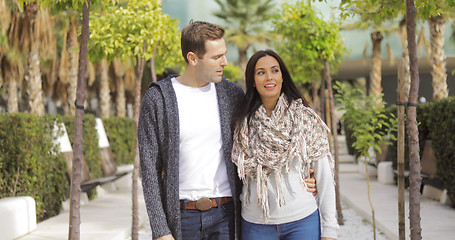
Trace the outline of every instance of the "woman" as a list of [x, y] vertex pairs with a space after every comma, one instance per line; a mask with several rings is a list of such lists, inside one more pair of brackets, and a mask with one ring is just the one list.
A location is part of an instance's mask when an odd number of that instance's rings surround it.
[[[249, 60], [245, 74], [247, 91], [243, 101], [238, 110], [233, 124], [235, 128], [234, 132], [233, 161], [238, 167], [238, 173], [244, 184], [241, 197], [242, 205], [242, 239], [259, 239], [263, 240], [284, 239], [314, 240], [319, 239], [336, 239], [338, 226], [336, 218], [335, 193], [333, 175], [333, 162], [329, 148], [327, 134], [328, 128], [320, 118], [309, 106], [306, 100], [301, 96], [281, 58], [273, 50], [257, 51]], [[316, 197], [306, 191], [307, 186], [303, 180], [308, 177], [310, 168], [314, 169], [317, 185], [318, 193]]]

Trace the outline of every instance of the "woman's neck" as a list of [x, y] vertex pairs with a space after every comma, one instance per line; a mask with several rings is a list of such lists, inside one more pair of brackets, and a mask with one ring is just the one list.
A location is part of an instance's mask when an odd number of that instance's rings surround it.
[[266, 115], [270, 117], [271, 116], [274, 109], [277, 103], [278, 99], [279, 98], [269, 98], [265, 99], [262, 99], [262, 102], [264, 107], [266, 111]]

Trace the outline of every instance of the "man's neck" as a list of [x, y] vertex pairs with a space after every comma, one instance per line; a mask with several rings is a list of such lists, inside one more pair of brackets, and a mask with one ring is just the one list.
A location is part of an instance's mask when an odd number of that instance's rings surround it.
[[187, 67], [184, 73], [180, 76], [176, 78], [177, 81], [184, 85], [191, 87], [198, 88], [206, 86], [208, 84], [205, 80], [201, 79], [194, 69], [190, 68]]

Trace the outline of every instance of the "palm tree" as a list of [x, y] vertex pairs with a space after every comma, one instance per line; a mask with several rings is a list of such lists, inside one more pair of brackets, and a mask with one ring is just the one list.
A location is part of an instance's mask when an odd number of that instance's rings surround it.
[[110, 95], [111, 93], [109, 85], [109, 66], [106, 58], [103, 58], [101, 61], [99, 66], [101, 75], [100, 78], [100, 87], [99, 91], [100, 103], [100, 117], [103, 118], [107, 118], [111, 116], [111, 100]]
[[407, 38], [406, 23], [406, 19], [404, 18], [400, 21], [399, 30], [400, 40], [401, 42], [403, 54], [402, 52], [402, 64], [399, 70], [398, 75], [399, 78], [402, 78], [403, 82], [404, 90], [404, 101], [408, 101], [407, 100], [409, 93], [409, 89], [411, 81], [409, 59], [409, 55]]
[[120, 117], [126, 117], [126, 106], [125, 85], [125, 70], [124, 66], [120, 59], [116, 58], [114, 61], [115, 79], [114, 79], [116, 87], [116, 105], [117, 113], [116, 115]]
[[[382, 92], [381, 82], [382, 80], [381, 69], [382, 65], [381, 56], [381, 42], [383, 38], [383, 34], [379, 31], [374, 31], [376, 32], [371, 33], [371, 39], [373, 44], [372, 63], [372, 68], [370, 74], [370, 94], [373, 95], [379, 96]], [[377, 99], [377, 105], [379, 105], [382, 99], [378, 98]]]
[[448, 97], [447, 75], [445, 50], [444, 49], [444, 37], [445, 25], [446, 21], [442, 15], [429, 17], [430, 33], [431, 54], [432, 72], [431, 72], [433, 79], [432, 83], [433, 89], [433, 99], [438, 100]]
[[37, 15], [41, 13], [38, 9], [36, 2], [33, 2], [25, 6], [25, 14], [28, 21], [28, 26], [30, 42], [30, 47], [27, 59], [27, 72], [26, 79], [28, 83], [28, 87], [27, 91], [28, 95], [31, 113], [39, 115], [45, 115], [44, 107], [41, 75], [40, 66], [39, 43], [39, 27], [41, 22], [39, 21]]
[[74, 15], [71, 15], [69, 24], [69, 28], [66, 35], [66, 48], [68, 59], [68, 66], [66, 66], [68, 71], [67, 80], [66, 79], [67, 85], [67, 112], [64, 114], [75, 115], [76, 110], [74, 102], [76, 99], [77, 82], [78, 68], [77, 70], [79, 57], [78, 48], [79, 46], [77, 38], [76, 27], [77, 27]]
[[276, 8], [273, 0], [215, 0], [220, 7], [220, 10], [214, 13], [214, 15], [224, 20], [226, 24], [226, 40], [235, 44], [238, 49], [238, 64], [244, 71], [247, 61], [247, 50], [255, 43], [268, 43], [270, 39], [270, 35], [265, 29], [266, 22], [271, 19], [273, 12]]
[[7, 112], [19, 112], [19, 90], [22, 85], [22, 81], [24, 78], [24, 55], [30, 40], [26, 36], [28, 32], [26, 29], [26, 22], [23, 16], [17, 10], [17, 6], [6, 0], [0, 0], [1, 34], [0, 54], [1, 62], [0, 68], [4, 75], [3, 81], [8, 90], [8, 95]]

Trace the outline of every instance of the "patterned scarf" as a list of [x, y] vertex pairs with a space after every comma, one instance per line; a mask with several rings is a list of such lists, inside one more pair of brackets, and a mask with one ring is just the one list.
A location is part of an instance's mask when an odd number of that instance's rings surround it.
[[331, 156], [327, 136], [328, 128], [316, 113], [310, 108], [304, 106], [301, 99], [293, 100], [290, 106], [282, 93], [270, 117], [266, 116], [266, 110], [262, 104], [251, 118], [249, 128], [246, 117], [240, 126], [235, 129], [233, 150], [232, 153], [232, 160], [238, 167], [238, 174], [240, 178], [246, 186], [246, 190], [243, 201], [249, 203], [249, 181], [256, 181], [257, 185], [258, 206], [262, 207], [264, 219], [267, 222], [269, 215], [269, 209], [267, 185], [272, 172], [275, 173], [275, 181], [277, 185], [277, 196], [280, 206], [285, 205], [281, 183], [282, 178], [281, 171], [283, 168], [289, 173], [291, 162], [296, 161], [300, 175], [302, 184], [305, 185], [304, 179], [309, 176], [309, 172], [312, 162], [316, 161], [325, 156], [329, 156], [331, 169], [333, 174], [334, 163]]

